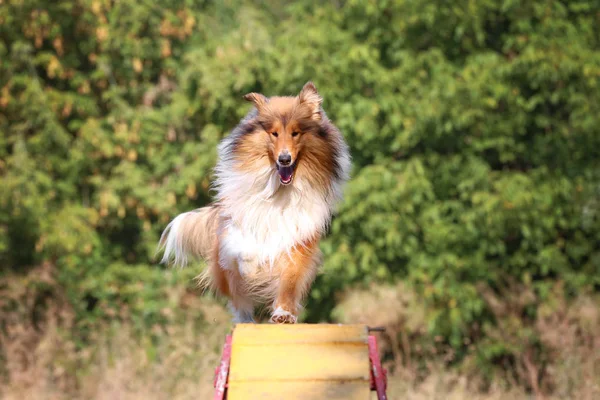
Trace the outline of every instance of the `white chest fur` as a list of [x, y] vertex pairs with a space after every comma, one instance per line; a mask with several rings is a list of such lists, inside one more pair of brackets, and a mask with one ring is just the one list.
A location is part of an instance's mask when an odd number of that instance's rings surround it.
[[279, 255], [286, 252], [324, 230], [330, 219], [332, 204], [331, 195], [327, 195], [307, 186], [299, 179], [289, 186], [280, 185], [277, 173], [270, 167], [257, 176], [241, 176], [237, 173], [236, 179], [230, 177], [226, 184], [220, 186], [222, 206], [222, 220], [226, 221], [220, 233], [220, 262], [223, 268], [233, 268], [237, 261], [241, 274], [251, 273], [260, 265], [271, 265]]

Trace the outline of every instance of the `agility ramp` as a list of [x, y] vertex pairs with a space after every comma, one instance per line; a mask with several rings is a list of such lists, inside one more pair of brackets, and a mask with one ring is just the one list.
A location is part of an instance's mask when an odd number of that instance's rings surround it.
[[294, 325], [238, 324], [226, 339], [220, 364], [215, 372], [215, 400], [286, 399], [296, 399], [311, 400], [323, 399], [366, 400], [371, 398], [371, 391], [376, 391], [378, 399], [386, 399], [385, 389], [386, 377], [378, 356], [376, 338], [369, 334], [369, 328], [363, 325], [296, 324]]

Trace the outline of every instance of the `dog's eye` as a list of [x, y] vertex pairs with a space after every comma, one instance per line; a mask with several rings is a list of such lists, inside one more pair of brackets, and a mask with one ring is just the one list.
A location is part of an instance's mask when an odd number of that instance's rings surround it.
[[276, 137], [278, 137], [278, 133], [276, 132], [272, 132], [272, 135]]
[[299, 133], [295, 131], [293, 132], [292, 133], [293, 138], [294, 137], [298, 135]]

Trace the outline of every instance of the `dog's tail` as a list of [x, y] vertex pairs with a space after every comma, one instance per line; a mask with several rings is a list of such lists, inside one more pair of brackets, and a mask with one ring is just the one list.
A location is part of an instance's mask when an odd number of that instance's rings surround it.
[[161, 236], [159, 244], [159, 251], [164, 248], [162, 263], [172, 263], [178, 266], [185, 266], [190, 258], [199, 258], [210, 259], [215, 244], [218, 221], [219, 209], [218, 205], [212, 205], [178, 215], [166, 228]]

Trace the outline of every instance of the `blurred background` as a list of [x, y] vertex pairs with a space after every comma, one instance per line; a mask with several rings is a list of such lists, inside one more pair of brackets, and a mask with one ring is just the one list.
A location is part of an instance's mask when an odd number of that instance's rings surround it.
[[9, 399], [202, 399], [211, 397], [213, 375], [230, 318], [223, 301], [200, 293], [193, 279], [203, 264], [176, 271], [157, 264], [155, 254], [158, 237], [170, 218], [210, 202], [209, 186], [218, 143], [250, 108], [241, 95], [254, 90], [269, 95], [295, 95], [306, 81], [313, 80], [324, 98], [324, 109], [343, 132], [353, 153], [353, 170], [344, 201], [322, 246], [325, 262], [303, 315], [303, 322], [361, 322], [388, 328], [380, 337], [391, 399], [600, 398], [600, 4], [596, 1], [351, 0], [317, 1], [172, 0], [154, 1], [81, 0], [75, 1], [0, 0], [0, 396]]

